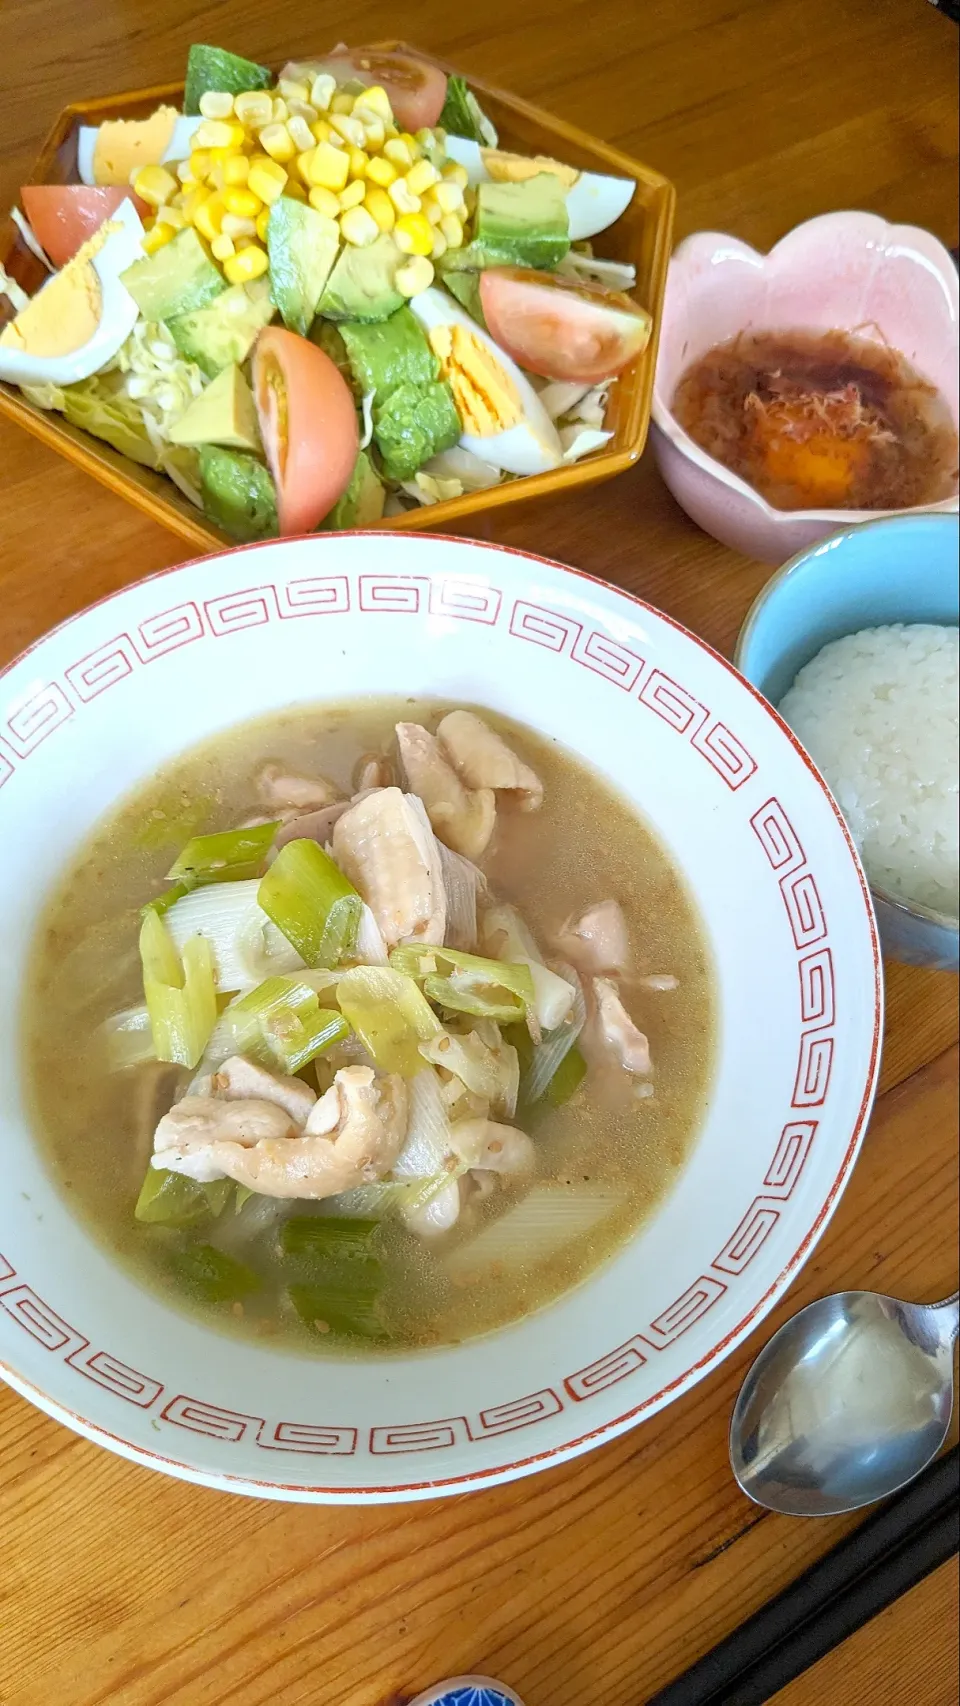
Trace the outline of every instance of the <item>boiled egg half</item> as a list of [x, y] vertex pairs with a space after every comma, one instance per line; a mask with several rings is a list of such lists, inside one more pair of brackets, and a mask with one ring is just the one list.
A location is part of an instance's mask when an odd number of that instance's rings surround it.
[[432, 286], [409, 300], [409, 307], [421, 323], [441, 367], [442, 376], [450, 385], [463, 430], [458, 444], [501, 471], [521, 475], [543, 472], [559, 465], [564, 454], [557, 430], [528, 379], [505, 353], [445, 291]]
[[204, 121], [202, 115], [192, 116], [182, 115], [173, 107], [161, 107], [148, 118], [141, 120], [108, 120], [96, 127], [81, 126], [78, 135], [78, 173], [82, 183], [89, 186], [128, 185], [134, 172], [144, 166], [182, 160], [189, 156], [195, 131]]
[[120, 274], [142, 255], [143, 226], [130, 200], [125, 200], [111, 217], [60, 271], [52, 276], [0, 333], [0, 379], [11, 383], [68, 385], [90, 377], [113, 358], [132, 330], [138, 316], [138, 307], [120, 280]]
[[449, 134], [444, 144], [448, 157], [467, 169], [471, 185], [490, 180], [518, 182], [542, 172], [553, 172], [566, 185], [566, 200], [570, 240], [574, 242], [590, 238], [613, 224], [624, 213], [637, 188], [634, 180], [579, 171], [547, 157], [528, 157], [485, 147], [473, 141]]

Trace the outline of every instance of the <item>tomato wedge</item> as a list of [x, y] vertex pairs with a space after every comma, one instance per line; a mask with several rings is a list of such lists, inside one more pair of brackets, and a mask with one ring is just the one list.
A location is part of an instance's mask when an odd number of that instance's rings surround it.
[[649, 314], [623, 293], [607, 291], [600, 286], [534, 270], [510, 267], [485, 270], [479, 277], [482, 309], [491, 335], [520, 366], [542, 377], [593, 384], [619, 374], [648, 343], [653, 325]]
[[56, 268], [62, 267], [117, 209], [122, 201], [129, 198], [141, 218], [148, 212], [147, 205], [124, 186], [92, 187], [81, 185], [25, 185], [20, 192], [24, 211], [37, 239]]
[[352, 393], [337, 367], [322, 350], [297, 334], [278, 327], [268, 327], [260, 334], [253, 356], [253, 388], [263, 442], [277, 492], [280, 535], [310, 533], [329, 512], [350, 483], [359, 448], [357, 416]]
[[314, 74], [325, 71], [337, 78], [338, 83], [357, 78], [367, 85], [379, 85], [386, 89], [398, 127], [412, 133], [421, 128], [432, 128], [438, 122], [446, 98], [447, 76], [439, 68], [415, 56], [361, 47], [350, 49], [343, 46], [324, 58], [308, 62]]

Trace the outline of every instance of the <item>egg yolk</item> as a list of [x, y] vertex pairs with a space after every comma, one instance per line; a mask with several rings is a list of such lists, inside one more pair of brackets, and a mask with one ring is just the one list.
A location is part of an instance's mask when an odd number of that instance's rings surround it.
[[429, 342], [440, 363], [443, 378], [450, 384], [458, 414], [465, 434], [478, 437], [491, 437], [519, 424], [523, 418], [523, 409], [519, 392], [514, 382], [483, 342], [466, 327], [454, 324], [436, 326], [429, 332]]

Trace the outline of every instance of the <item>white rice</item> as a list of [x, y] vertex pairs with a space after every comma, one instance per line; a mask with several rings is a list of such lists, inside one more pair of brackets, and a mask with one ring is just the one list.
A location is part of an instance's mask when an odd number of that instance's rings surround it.
[[958, 775], [960, 771], [960, 728], [958, 724], [958, 628], [945, 626], [900, 624], [863, 630], [827, 644], [799, 673], [779, 708], [827, 780], [845, 816], [872, 884], [894, 896], [957, 917], [960, 882], [960, 848], [958, 844]]

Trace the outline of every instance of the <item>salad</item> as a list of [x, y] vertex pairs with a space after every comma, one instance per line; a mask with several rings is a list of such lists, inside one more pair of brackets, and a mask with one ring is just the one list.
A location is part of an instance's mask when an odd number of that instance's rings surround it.
[[622, 215], [636, 189], [634, 181], [579, 171], [553, 159], [508, 153], [466, 82], [413, 55], [340, 47], [325, 58], [287, 64], [280, 74], [214, 46], [195, 45], [189, 51], [183, 113], [164, 105], [146, 119], [112, 120], [78, 131], [78, 184], [24, 186], [12, 218], [51, 276], [32, 299], [0, 269], [0, 288], [15, 312], [0, 334], [0, 378], [138, 462], [165, 474], [217, 526], [237, 540], [377, 524], [381, 517], [552, 468], [598, 450], [612, 436], [603, 423], [611, 385], [650, 340], [651, 317], [629, 296], [634, 268], [594, 257], [590, 240]]

